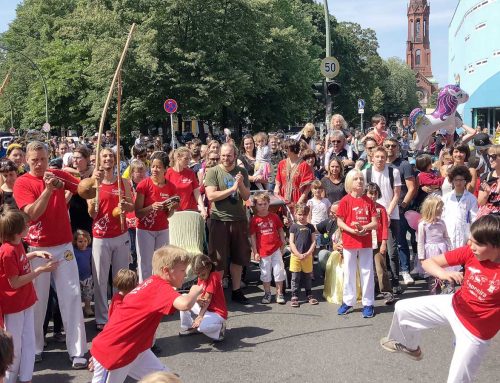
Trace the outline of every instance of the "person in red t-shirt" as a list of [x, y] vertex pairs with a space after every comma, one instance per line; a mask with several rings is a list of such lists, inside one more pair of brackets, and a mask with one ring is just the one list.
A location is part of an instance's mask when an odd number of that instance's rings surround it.
[[[6, 374], [7, 382], [16, 382], [18, 379], [23, 382], [31, 381], [33, 373], [35, 357], [35, 342], [33, 306], [37, 299], [32, 281], [39, 275], [45, 272], [52, 272], [57, 268], [58, 262], [53, 261], [49, 252], [37, 251], [26, 254], [21, 239], [28, 233], [27, 216], [18, 210], [5, 205], [1, 208], [0, 221], [0, 240], [2, 244], [0, 248], [0, 286], [2, 297], [2, 310], [5, 317], [5, 330], [12, 334], [14, 345], [14, 357], [13, 362]], [[31, 271], [29, 260], [38, 257], [45, 260], [44, 264]]]
[[[98, 205], [96, 199], [88, 200], [88, 213], [93, 219], [92, 262], [94, 286], [95, 318], [97, 330], [101, 331], [107, 321], [108, 307], [107, 291], [110, 267], [115, 277], [117, 271], [123, 268], [128, 268], [130, 257], [130, 239], [123, 215], [134, 210], [134, 206], [132, 202], [130, 182], [124, 181], [120, 182], [115, 174], [116, 154], [109, 148], [103, 148], [100, 153], [99, 169], [94, 170], [93, 176], [98, 182], [100, 191]], [[117, 208], [124, 213], [116, 216]], [[119, 200], [119, 188], [121, 188], [122, 200]]]
[[196, 302], [204, 287], [197, 285], [192, 286], [187, 295], [181, 295], [174, 289], [182, 287], [190, 257], [186, 251], [175, 246], [165, 246], [155, 251], [153, 258], [153, 275], [124, 297], [123, 302], [113, 313], [104, 329], [93, 341], [91, 351], [94, 367], [94, 372], [92, 383], [123, 383], [128, 375], [137, 381], [151, 372], [170, 370], [160, 362], [150, 349], [153, 343], [154, 335], [164, 315], [172, 315], [176, 310], [183, 311], [190, 310]]
[[[181, 330], [178, 336], [187, 336], [202, 333], [217, 342], [224, 340], [226, 327], [226, 321], [228, 316], [224, 293], [222, 285], [221, 274], [217, 272], [214, 264], [208, 256], [201, 254], [194, 257], [193, 266], [194, 273], [199, 276], [197, 284], [202, 287], [202, 293], [197, 301], [191, 309], [180, 312], [181, 326]], [[197, 317], [193, 320], [192, 313]]]
[[[480, 218], [471, 225], [468, 245], [425, 260], [422, 264], [425, 271], [439, 279], [461, 284], [461, 288], [453, 294], [424, 296], [400, 301], [396, 303], [393, 319], [388, 336], [381, 339], [380, 344], [386, 351], [403, 353], [415, 360], [422, 360], [422, 352], [419, 346], [421, 330], [449, 324], [455, 336], [455, 348], [448, 375], [448, 382], [471, 382], [478, 369], [492, 338], [500, 331], [500, 215], [487, 215]], [[465, 275], [460, 272], [445, 269], [447, 266], [464, 265]]]
[[388, 230], [389, 220], [385, 207], [376, 201], [381, 198], [381, 191], [379, 186], [375, 183], [369, 182], [366, 187], [366, 195], [375, 203], [375, 207], [377, 214], [377, 229], [372, 232], [372, 243], [374, 259], [374, 262], [379, 292], [385, 297], [385, 304], [392, 304], [394, 301], [394, 296], [392, 292], [392, 286], [388, 274], [386, 257], [387, 251]]
[[110, 318], [112, 314], [123, 302], [124, 297], [138, 286], [138, 276], [136, 272], [128, 269], [120, 269], [116, 274], [113, 280], [113, 286], [117, 291], [113, 296], [110, 305], [109, 304], [108, 318]]
[[250, 222], [250, 230], [252, 250], [256, 261], [260, 262], [261, 277], [264, 287], [264, 296], [262, 300], [263, 305], [271, 303], [271, 282], [273, 273], [276, 285], [276, 302], [282, 304], [286, 304], [283, 288], [283, 282], [286, 277], [285, 269], [282, 257], [285, 240], [285, 236], [282, 223], [277, 214], [269, 212], [270, 198], [266, 192], [261, 192], [254, 195], [253, 201], [256, 211]]
[[[46, 145], [34, 140], [27, 145], [26, 155], [30, 171], [17, 179], [14, 185], [14, 197], [20, 210], [24, 211], [30, 217], [30, 226], [25, 240], [33, 251], [45, 251], [51, 254], [54, 260], [59, 262], [58, 268], [50, 273], [43, 273], [33, 282], [38, 300], [34, 306], [35, 349], [37, 361], [41, 361], [45, 338], [43, 328], [49, 296], [50, 281], [52, 276], [57, 292], [62, 318], [65, 324], [66, 340], [67, 349], [74, 368], [86, 368], [87, 361], [83, 357], [87, 350], [86, 334], [81, 306], [81, 298], [78, 269], [76, 259], [73, 252], [71, 228], [66, 200], [65, 191], [77, 192], [79, 180], [65, 172], [55, 169], [48, 169], [48, 153]], [[35, 258], [30, 262], [33, 269], [45, 264], [45, 259]]]
[[338, 311], [338, 315], [344, 315], [351, 311], [356, 301], [356, 272], [359, 262], [360, 275], [362, 290], [363, 318], [370, 318], [374, 316], [374, 285], [372, 243], [371, 230], [377, 229], [377, 214], [374, 202], [364, 194], [364, 179], [363, 174], [360, 170], [354, 169], [346, 175], [345, 186], [348, 194], [340, 200], [337, 215], [337, 223], [342, 232], [344, 266], [344, 279], [343, 302]]
[[174, 185], [180, 198], [180, 203], [177, 210], [181, 211], [185, 210], [200, 211], [204, 219], [207, 217], [207, 211], [204, 205], [202, 197], [200, 193], [200, 185], [196, 173], [188, 167], [191, 157], [191, 151], [186, 147], [182, 147], [175, 150], [172, 155], [173, 163], [171, 168], [167, 169], [165, 176], [166, 180]]
[[138, 220], [136, 232], [136, 245], [138, 261], [138, 269], [139, 281], [141, 282], [148, 278], [152, 273], [152, 256], [154, 251], [162, 246], [169, 244], [168, 223], [168, 217], [172, 215], [174, 211], [178, 207], [178, 203], [168, 202], [169, 198], [177, 194], [175, 186], [169, 181], [165, 180], [165, 172], [169, 165], [169, 159], [165, 152], [155, 152], [151, 157], [151, 176], [145, 179], [139, 183], [136, 190], [135, 209], [136, 216]]

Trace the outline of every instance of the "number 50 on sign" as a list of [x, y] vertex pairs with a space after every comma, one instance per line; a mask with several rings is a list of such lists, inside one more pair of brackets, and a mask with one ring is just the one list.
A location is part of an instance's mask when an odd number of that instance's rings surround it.
[[338, 75], [340, 68], [340, 66], [338, 60], [334, 57], [325, 57], [322, 61], [320, 66], [320, 70], [323, 76], [330, 79], [334, 78]]

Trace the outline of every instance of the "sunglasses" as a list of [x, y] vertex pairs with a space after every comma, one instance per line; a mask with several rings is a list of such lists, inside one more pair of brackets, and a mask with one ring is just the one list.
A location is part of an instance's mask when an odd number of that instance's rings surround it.
[[398, 146], [394, 144], [387, 144], [383, 146], [386, 148], [395, 148]]
[[366, 147], [366, 150], [372, 150], [376, 147], [374, 146], [372, 147]]
[[488, 154], [489, 161], [490, 160], [495, 161], [497, 158], [497, 154]]

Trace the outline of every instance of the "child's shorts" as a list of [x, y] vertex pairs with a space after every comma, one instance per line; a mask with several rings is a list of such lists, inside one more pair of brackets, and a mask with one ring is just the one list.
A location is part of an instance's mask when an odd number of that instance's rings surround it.
[[81, 295], [83, 300], [92, 300], [93, 294], [93, 279], [91, 275], [88, 279], [80, 280]]
[[270, 283], [272, 279], [273, 274], [275, 282], [281, 282], [285, 280], [286, 276], [282, 255], [280, 248], [273, 253], [269, 256], [261, 257], [260, 262], [260, 268], [261, 272], [260, 277], [261, 281], [266, 283]]
[[310, 256], [305, 259], [301, 260], [299, 258], [292, 254], [290, 258], [290, 266], [289, 268], [290, 272], [300, 272], [309, 273], [313, 272], [313, 257], [312, 255]]

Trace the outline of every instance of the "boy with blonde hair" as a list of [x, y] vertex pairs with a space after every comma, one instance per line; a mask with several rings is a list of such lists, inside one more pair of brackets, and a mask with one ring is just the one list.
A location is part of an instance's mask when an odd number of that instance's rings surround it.
[[176, 310], [183, 311], [190, 310], [195, 303], [202, 290], [201, 286], [193, 285], [187, 295], [181, 295], [175, 290], [182, 286], [189, 261], [189, 254], [184, 250], [175, 246], [164, 246], [155, 251], [152, 262], [153, 275], [124, 297], [123, 302], [115, 311], [102, 332], [94, 339], [91, 350], [94, 362], [94, 375], [91, 383], [123, 383], [128, 375], [137, 381], [150, 373], [170, 370], [160, 362], [150, 349], [154, 339], [155, 332], [164, 315], [172, 315]]

